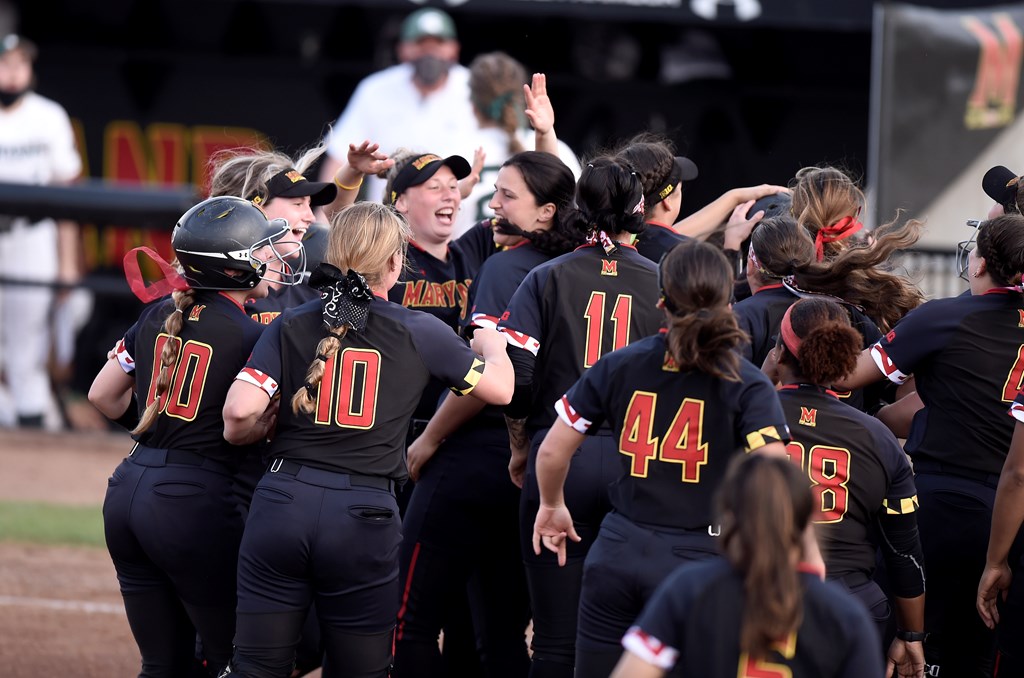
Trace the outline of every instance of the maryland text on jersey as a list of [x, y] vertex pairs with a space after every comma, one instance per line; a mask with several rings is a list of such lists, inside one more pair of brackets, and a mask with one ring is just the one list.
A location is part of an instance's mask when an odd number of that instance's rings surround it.
[[465, 309], [468, 301], [468, 290], [471, 280], [467, 279], [461, 282], [450, 280], [441, 283], [424, 280], [407, 281], [398, 285], [405, 285], [401, 305], [411, 308], [435, 307], [444, 308], [460, 308]]

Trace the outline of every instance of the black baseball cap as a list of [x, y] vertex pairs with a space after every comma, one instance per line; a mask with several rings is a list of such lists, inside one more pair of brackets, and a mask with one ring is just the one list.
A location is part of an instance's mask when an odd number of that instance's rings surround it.
[[390, 197], [392, 203], [409, 188], [422, 184], [430, 178], [443, 166], [448, 166], [459, 180], [469, 176], [472, 170], [468, 161], [461, 156], [455, 155], [444, 158], [434, 154], [424, 154], [413, 159], [400, 170], [392, 183], [392, 188]]
[[763, 219], [790, 214], [792, 203], [792, 197], [790, 193], [784, 192], [774, 194], [763, 197], [755, 201], [748, 211], [745, 218], [749, 220], [759, 211], [764, 211]]
[[982, 186], [985, 193], [996, 202], [1002, 205], [1007, 213], [1014, 212], [1019, 212], [1016, 202], [1017, 190], [1021, 177], [1004, 166], [995, 166], [986, 172], [982, 181]]
[[293, 168], [288, 168], [271, 177], [267, 185], [267, 194], [263, 202], [267, 202], [276, 197], [298, 197], [311, 196], [311, 206], [319, 206], [329, 204], [337, 197], [337, 188], [334, 183], [324, 182], [310, 182], [303, 175]]
[[673, 193], [683, 181], [689, 181], [695, 179], [698, 175], [698, 169], [694, 162], [687, 158], [680, 156], [676, 156], [671, 171], [664, 184], [664, 185], [650, 195], [645, 196], [645, 202], [649, 206], [659, 203]]

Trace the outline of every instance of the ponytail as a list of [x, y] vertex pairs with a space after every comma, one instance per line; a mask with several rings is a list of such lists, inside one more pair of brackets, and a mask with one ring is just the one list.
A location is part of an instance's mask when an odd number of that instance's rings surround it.
[[738, 326], [735, 316], [728, 305], [732, 294], [732, 277], [730, 265], [719, 248], [697, 241], [689, 241], [676, 246], [664, 258], [659, 267], [663, 303], [670, 316], [667, 341], [670, 354], [681, 371], [697, 370], [718, 378], [730, 381], [740, 381], [739, 371], [740, 359], [735, 349], [749, 338]]
[[745, 598], [740, 635], [740, 648], [754, 658], [764, 658], [776, 643], [797, 630], [802, 620], [803, 592], [797, 569], [798, 560], [802, 557], [802, 538], [811, 516], [812, 502], [806, 479], [797, 466], [787, 459], [757, 454], [735, 458], [719, 492], [719, 503], [722, 519], [722, 540], [725, 556], [743, 577]]
[[314, 414], [317, 400], [316, 394], [324, 374], [326, 362], [337, 353], [341, 345], [341, 340], [345, 335], [348, 329], [347, 324], [338, 328], [330, 330], [330, 333], [321, 339], [316, 348], [317, 354], [306, 371], [304, 386], [296, 391], [291, 400], [292, 412], [297, 415], [300, 411], [308, 415]]

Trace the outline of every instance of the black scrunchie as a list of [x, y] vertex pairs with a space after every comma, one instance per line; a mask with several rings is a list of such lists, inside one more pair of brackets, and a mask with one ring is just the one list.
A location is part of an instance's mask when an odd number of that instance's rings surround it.
[[345, 324], [358, 331], [364, 329], [367, 323], [369, 307], [374, 295], [364, 277], [351, 269], [344, 276], [339, 269], [331, 264], [321, 262], [311, 274], [309, 285], [321, 291], [322, 315], [324, 324], [330, 329], [337, 329]]

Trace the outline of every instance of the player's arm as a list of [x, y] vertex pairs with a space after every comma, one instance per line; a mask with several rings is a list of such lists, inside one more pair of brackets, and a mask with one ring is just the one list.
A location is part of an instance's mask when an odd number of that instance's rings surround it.
[[914, 416], [924, 407], [923, 402], [915, 390], [893, 403], [880, 408], [875, 415], [896, 437], [906, 439], [909, 435]]
[[540, 507], [536, 517], [533, 535], [534, 552], [540, 555], [542, 542], [547, 549], [557, 553], [559, 565], [564, 565], [566, 560], [566, 539], [581, 541], [573, 526], [572, 518], [564, 502], [564, 485], [572, 457], [584, 440], [584, 435], [558, 418], [545, 437], [537, 455], [536, 472], [540, 495]]
[[705, 239], [730, 217], [733, 211], [740, 205], [746, 202], [782, 192], [789, 193], [788, 189], [781, 186], [763, 184], [758, 186], [732, 189], [691, 215], [676, 223], [673, 228], [677, 233], [702, 240]]
[[862, 351], [858, 358], [853, 372], [832, 386], [845, 391], [851, 391], [865, 386], [883, 378], [885, 374], [879, 366], [873, 353], [876, 349], [875, 345]]
[[665, 670], [649, 663], [640, 657], [626, 649], [609, 678], [661, 678], [667, 674]]
[[1010, 548], [1024, 520], [1024, 423], [1019, 418], [1018, 402], [1016, 400], [1011, 411], [1018, 420], [1015, 424], [1011, 445], [1000, 476], [992, 512], [992, 521], [985, 566], [978, 588], [977, 607], [983, 621], [991, 629], [999, 622], [999, 613], [997, 609], [997, 598], [1008, 590], [1012, 580], [1012, 575], [1008, 560]]
[[265, 439], [276, 420], [277, 409], [280, 399], [274, 398], [262, 387], [248, 381], [236, 378], [228, 391], [223, 410], [224, 428], [224, 438], [230, 443], [237, 445], [246, 445]]
[[477, 398], [461, 398], [450, 396], [445, 398], [441, 405], [432, 417], [421, 435], [407, 449], [407, 459], [409, 474], [414, 482], [418, 481], [423, 466], [433, 457], [441, 443], [484, 409], [485, 403]]
[[135, 383], [134, 375], [126, 373], [118, 360], [114, 359], [108, 359], [95, 378], [88, 392], [88, 399], [94, 407], [109, 419], [116, 421], [127, 415], [134, 415], [137, 419], [137, 413], [131, 412], [133, 391]]
[[504, 336], [498, 331], [480, 327], [475, 333], [471, 342], [471, 348], [485, 361], [485, 368], [478, 382], [471, 392], [474, 397], [487, 404], [506, 405], [512, 400], [515, 389], [515, 373], [507, 352], [507, 342]]

